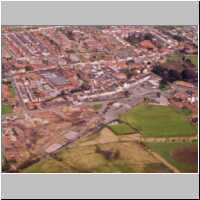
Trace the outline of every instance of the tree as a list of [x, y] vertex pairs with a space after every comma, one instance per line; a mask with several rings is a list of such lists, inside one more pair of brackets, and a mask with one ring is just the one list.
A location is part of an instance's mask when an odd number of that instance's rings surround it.
[[159, 65], [155, 65], [153, 68], [152, 72], [162, 77], [164, 73], [165, 69], [165, 67], [164, 69], [161, 65], [157, 64]]
[[128, 97], [130, 94], [130, 92], [126, 90], [124, 93], [125, 97]]
[[170, 69], [168, 72], [168, 80], [169, 82], [173, 82], [177, 80], [180, 80], [181, 78], [181, 76], [179, 72], [173, 69]]
[[168, 85], [168, 81], [164, 78], [162, 78], [159, 83], [159, 87], [161, 90], [165, 89]]
[[32, 71], [33, 69], [33, 67], [29, 65], [25, 67], [25, 70], [28, 71]]
[[159, 99], [161, 95], [161, 94], [162, 93], [158, 92], [156, 94]]
[[187, 64], [192, 64], [191, 60], [188, 58], [186, 58], [185, 61]]
[[144, 36], [144, 40], [152, 40], [153, 37], [151, 33], [146, 33]]
[[124, 72], [126, 75], [127, 79], [130, 79], [133, 75], [134, 74], [132, 69], [128, 68], [127, 68], [123, 70], [125, 71]]
[[74, 35], [72, 31], [68, 31], [67, 33], [67, 37], [71, 40], [74, 40]]
[[181, 74], [183, 80], [188, 80], [195, 79], [196, 78], [196, 74], [193, 70], [187, 69], [186, 69], [182, 71]]
[[147, 103], [150, 101], [149, 97], [144, 97], [144, 102]]

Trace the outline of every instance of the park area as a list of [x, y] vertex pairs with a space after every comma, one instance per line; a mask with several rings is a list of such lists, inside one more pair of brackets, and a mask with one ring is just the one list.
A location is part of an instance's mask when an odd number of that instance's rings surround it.
[[107, 128], [101, 130], [100, 134], [95, 134], [81, 139], [74, 144], [69, 148], [64, 148], [60, 151], [52, 155], [48, 155], [47, 157], [42, 159], [38, 162], [20, 171], [27, 173], [52, 173], [50, 172], [59, 173], [101, 173], [134, 173], [153, 172], [157, 173], [164, 172], [168, 173], [171, 172], [169, 169], [147, 151], [145, 149], [143, 145], [139, 143], [130, 141], [124, 142], [118, 140], [118, 136], [114, 134]]
[[146, 137], [162, 137], [183, 136], [190, 136], [195, 135], [197, 131], [197, 127], [196, 127], [188, 122], [187, 118], [188, 116], [184, 113], [170, 106], [164, 106], [145, 104], [140, 104], [127, 112], [119, 116], [119, 119], [129, 124], [137, 129]]
[[159, 154], [166, 160], [182, 172], [188, 173], [192, 173], [197, 172], [198, 168], [198, 146], [197, 141], [193, 141], [195, 142], [182, 142], [170, 143], [172, 142], [166, 143], [155, 143], [157, 142], [146, 143], [147, 146], [153, 151]]

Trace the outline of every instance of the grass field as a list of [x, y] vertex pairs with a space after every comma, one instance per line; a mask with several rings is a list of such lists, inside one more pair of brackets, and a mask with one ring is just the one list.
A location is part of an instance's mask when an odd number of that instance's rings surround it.
[[192, 64], [194, 64], [197, 68], [198, 66], [198, 55], [196, 55], [190, 54], [192, 55], [187, 55], [186, 58], [189, 58], [191, 60]]
[[[105, 135], [100, 134], [89, 136], [80, 142], [79, 142], [71, 148], [65, 148], [58, 152], [53, 156], [49, 156], [21, 171], [25, 173], [52, 173], [50, 172], [58, 173], [63, 172], [70, 173], [85, 173], [83, 172], [94, 173], [96, 172], [101, 173], [118, 173], [150, 172], [169, 172], [169, 169], [167, 168], [155, 158], [144, 149], [143, 145], [138, 143], [130, 142], [120, 142], [116, 140], [117, 136], [115, 134], [111, 135], [111, 131], [107, 128], [100, 132]], [[97, 147], [104, 151], [119, 152], [118, 157], [113, 159], [106, 159], [102, 153], [97, 152]]]
[[109, 128], [117, 135], [123, 135], [133, 133], [136, 131], [134, 130], [128, 125], [124, 123], [120, 123], [118, 124], [108, 125]]
[[192, 54], [187, 54], [189, 55], [178, 53], [173, 53], [175, 54], [170, 54], [167, 58], [166, 63], [168, 63], [168, 64], [176, 62], [176, 63], [180, 62], [181, 64], [182, 60], [182, 58], [184, 55], [187, 60], [187, 58], [190, 59], [191, 63], [197, 67], [198, 67], [198, 55]]
[[2, 104], [2, 114], [5, 114], [12, 113], [12, 107], [10, 105], [3, 103]]
[[167, 63], [180, 62], [182, 58], [182, 55], [179, 53], [174, 53], [172, 54], [171, 54], [168, 56], [166, 61]]
[[192, 111], [190, 109], [186, 108], [180, 108], [182, 109], [177, 109], [177, 113], [178, 112], [187, 116], [191, 115], [192, 113]]
[[182, 172], [197, 172], [198, 166], [198, 161], [195, 165], [195, 163], [191, 164], [180, 162], [179, 162], [173, 158], [172, 153], [174, 150], [182, 148], [194, 147], [194, 145], [197, 149], [197, 140], [196, 142], [192, 142], [176, 143], [146, 143], [147, 146], [154, 151], [158, 153], [169, 162], [177, 168]]
[[14, 97], [16, 94], [15, 90], [12, 85], [11, 82], [9, 85], [8, 83], [9, 90], [12, 96]]
[[107, 160], [102, 154], [96, 152], [96, 146], [94, 145], [85, 146], [68, 149], [64, 149], [58, 153], [56, 155], [54, 158], [48, 157], [34, 164], [27, 168], [22, 170], [21, 172], [26, 173], [52, 173], [50, 172], [59, 173], [63, 172], [68, 173], [86, 173], [84, 172], [91, 173], [132, 173], [145, 172], [147, 166], [152, 165], [159, 165], [160, 167], [155, 169], [152, 167], [147, 169], [147, 172], [170, 172], [165, 166], [152, 156], [143, 149], [139, 144], [135, 144], [131, 142], [125, 143], [113, 143], [97, 145], [102, 149], [106, 149], [119, 150], [120, 154], [119, 158], [111, 160]]
[[101, 109], [102, 108], [102, 104], [101, 103], [97, 103], [93, 105], [92, 104], [93, 109], [97, 111]]
[[128, 123], [135, 127], [142, 132], [144, 136], [158, 137], [167, 136], [188, 136], [196, 134], [197, 128], [188, 122], [187, 123], [186, 115], [180, 112], [178, 112], [175, 108], [164, 106], [150, 105], [144, 104], [140, 104], [127, 112], [127, 113], [120, 115], [120, 120]]

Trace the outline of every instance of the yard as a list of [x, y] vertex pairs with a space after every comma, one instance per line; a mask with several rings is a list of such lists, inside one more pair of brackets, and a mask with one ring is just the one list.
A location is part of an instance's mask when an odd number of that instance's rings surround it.
[[159, 154], [169, 162], [177, 168], [182, 172], [188, 173], [193, 172], [197, 172], [198, 166], [198, 150], [197, 141], [193, 142], [171, 143], [146, 143], [147, 146], [151, 149]]
[[155, 137], [180, 136], [190, 136], [196, 134], [197, 130], [197, 128], [188, 122], [185, 114], [177, 111], [175, 108], [168, 106], [161, 106], [144, 104], [140, 104], [127, 112], [119, 116], [120, 120], [130, 124], [132, 127], [136, 127], [145, 137], [151, 136], [149, 137]]

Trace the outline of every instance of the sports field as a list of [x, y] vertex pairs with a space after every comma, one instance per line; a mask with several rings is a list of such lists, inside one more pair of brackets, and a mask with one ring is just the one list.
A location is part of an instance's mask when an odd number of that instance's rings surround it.
[[178, 112], [175, 108], [168, 106], [161, 106], [144, 104], [140, 104], [127, 112], [127, 113], [120, 115], [120, 120], [130, 124], [132, 127], [136, 127], [145, 137], [151, 136], [150, 137], [182, 136], [190, 136], [196, 134], [197, 128], [191, 124], [187, 121], [187, 117], [184, 113]]
[[198, 166], [198, 152], [197, 141], [193, 142], [189, 142], [171, 143], [146, 143], [147, 146], [151, 149], [159, 154], [169, 162], [177, 168], [182, 172], [190, 173], [191, 172], [197, 172]]

